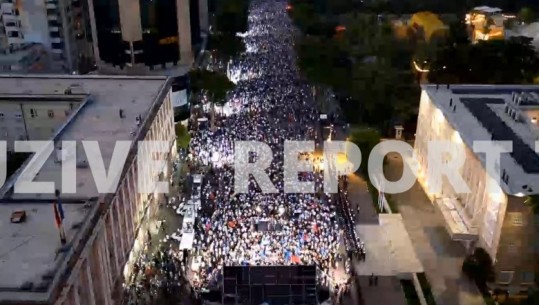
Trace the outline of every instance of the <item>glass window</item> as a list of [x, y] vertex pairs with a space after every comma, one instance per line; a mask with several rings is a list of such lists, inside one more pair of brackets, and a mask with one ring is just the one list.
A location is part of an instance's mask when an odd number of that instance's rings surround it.
[[54, 118], [54, 111], [52, 110], [48, 110], [48, 117], [50, 118]]
[[32, 109], [34, 108], [30, 109], [30, 114], [32, 118], [34, 118], [38, 116], [36, 109]]

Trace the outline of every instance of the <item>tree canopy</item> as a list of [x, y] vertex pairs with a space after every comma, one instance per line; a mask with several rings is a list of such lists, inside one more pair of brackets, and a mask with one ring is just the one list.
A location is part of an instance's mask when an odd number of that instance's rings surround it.
[[527, 23], [531, 23], [535, 21], [536, 19], [536, 15], [534, 11], [530, 8], [528, 7], [524, 7], [522, 8], [521, 8], [518, 14], [518, 17], [522, 22]]
[[182, 123], [178, 123], [175, 125], [176, 139], [178, 148], [186, 149], [188, 148], [190, 143], [191, 137], [186, 127], [181, 124]]
[[219, 32], [234, 36], [237, 33], [242, 33], [248, 31], [248, 12], [249, 0], [229, 0], [225, 1], [218, 1], [216, 4], [215, 22], [217, 30]]
[[209, 38], [208, 45], [208, 49], [214, 51], [217, 55], [219, 57], [225, 61], [238, 56], [245, 51], [245, 45], [241, 37], [234, 35], [229, 35], [221, 33], [214, 33]]
[[532, 83], [534, 79], [539, 71], [539, 58], [534, 47], [531, 43], [531, 39], [524, 37], [513, 37], [507, 40], [483, 41], [473, 45], [467, 45], [447, 46], [439, 49], [436, 54], [430, 66], [430, 71], [428, 77], [430, 82], [437, 83], [473, 83], [496, 84], [515, 84]]
[[535, 0], [470, 0], [458, 1], [436, 0], [289, 0], [290, 4], [294, 6], [303, 3], [313, 7], [319, 14], [334, 15], [338, 15], [353, 11], [366, 13], [367, 12], [378, 14], [394, 14], [398, 15], [405, 14], [413, 14], [420, 11], [427, 11], [444, 14], [456, 14], [460, 15], [474, 7], [486, 5], [484, 6], [498, 7], [505, 11], [512, 12], [518, 12], [521, 8], [526, 7], [533, 11], [539, 11], [539, 2]]
[[531, 208], [534, 213], [535, 214], [539, 214], [539, 195], [531, 195], [530, 197], [529, 195], [525, 202]]
[[376, 15], [368, 14], [357, 14], [351, 13], [340, 17], [343, 30], [336, 32], [330, 40], [324, 36], [305, 35], [297, 43], [298, 64], [303, 75], [312, 83], [316, 85], [328, 86], [341, 97], [341, 106], [348, 122], [353, 123], [368, 124], [383, 129], [387, 129], [392, 121], [414, 119], [419, 97], [419, 90], [411, 69], [411, 62], [412, 46], [405, 41], [397, 41], [389, 24], [379, 21]]
[[378, 131], [374, 129], [365, 128], [363, 129], [359, 129], [353, 130], [350, 136], [350, 141], [358, 147], [362, 153], [362, 160], [360, 167], [361, 172], [364, 176], [368, 174], [368, 164], [367, 160], [373, 148], [379, 143], [381, 139], [381, 135]]
[[223, 105], [226, 101], [227, 93], [235, 87], [235, 84], [229, 80], [225, 74], [214, 71], [200, 69], [196, 69], [189, 72], [189, 75], [191, 84], [191, 88], [195, 94], [204, 93], [202, 94], [207, 94], [209, 101], [213, 104]]
[[462, 269], [463, 273], [471, 279], [474, 280], [480, 289], [485, 288], [487, 283], [493, 281], [495, 276], [492, 258], [490, 256], [487, 251], [482, 248], [476, 248], [472, 254], [466, 257], [463, 263]]

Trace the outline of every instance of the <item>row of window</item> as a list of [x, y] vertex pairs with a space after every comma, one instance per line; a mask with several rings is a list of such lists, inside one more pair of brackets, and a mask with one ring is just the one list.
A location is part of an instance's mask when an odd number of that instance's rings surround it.
[[[32, 108], [31, 110], [30, 108], [30, 115], [33, 119], [34, 118], [38, 117], [38, 113], [37, 110]], [[49, 110], [48, 109], [47, 114], [49, 118], [53, 118], [55, 117], [55, 113], [53, 110]], [[18, 113], [14, 115], [16, 119], [20, 119], [22, 118], [22, 114]], [[69, 110], [64, 110], [64, 112], [65, 116], [69, 116], [69, 115], [71, 111]], [[4, 113], [0, 112], [0, 119], [4, 119]]]
[[[17, 140], [22, 140], [26, 139], [26, 137], [24, 129], [19, 127], [14, 131], [12, 129], [11, 134], [11, 135], [15, 134], [14, 138], [19, 139]], [[10, 133], [9, 129], [5, 127], [4, 127], [0, 129], [0, 138], [2, 138], [2, 137], [7, 139], [9, 137]], [[50, 133], [54, 133], [55, 132], [55, 128], [52, 128]], [[40, 131], [43, 131], [43, 129], [40, 129]]]

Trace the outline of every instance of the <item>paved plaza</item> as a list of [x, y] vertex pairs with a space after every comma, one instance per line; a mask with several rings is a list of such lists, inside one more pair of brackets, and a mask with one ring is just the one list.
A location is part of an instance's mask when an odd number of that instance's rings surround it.
[[[459, 243], [451, 240], [444, 226], [444, 221], [440, 213], [427, 197], [417, 182], [413, 188], [404, 193], [392, 195], [392, 198], [398, 206], [406, 229], [410, 237], [416, 253], [424, 268], [438, 305], [482, 305], [484, 302], [475, 285], [463, 276], [461, 272], [462, 263], [466, 253], [464, 247]], [[389, 162], [386, 168], [386, 177], [390, 180], [396, 180], [402, 175], [402, 161], [399, 154], [389, 154]]]

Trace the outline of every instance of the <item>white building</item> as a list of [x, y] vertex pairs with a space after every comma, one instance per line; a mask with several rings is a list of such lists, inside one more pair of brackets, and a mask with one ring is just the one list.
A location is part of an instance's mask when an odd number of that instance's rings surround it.
[[[93, 56], [89, 30], [86, 5], [83, 0], [0, 0], [0, 50], [10, 50], [2, 53], [14, 53], [22, 46], [32, 43], [42, 45], [50, 58], [50, 64], [43, 70], [55, 72], [70, 72], [78, 70], [79, 60], [84, 57], [90, 58]], [[18, 71], [14, 68], [13, 72]]]
[[[527, 289], [533, 282], [533, 273], [537, 271], [537, 253], [538, 249], [537, 218], [525, 203], [529, 195], [539, 195], [539, 126], [537, 122], [539, 117], [539, 86], [473, 86], [423, 85], [415, 144], [414, 148], [420, 168], [419, 181], [431, 199], [440, 210], [446, 222], [446, 227], [453, 240], [463, 242], [470, 250], [479, 246], [487, 250], [495, 262], [497, 272], [496, 283], [514, 292]], [[472, 192], [464, 194], [457, 194], [447, 180], [443, 179], [441, 192], [432, 192], [429, 187], [436, 183], [435, 178], [428, 175], [428, 142], [437, 140], [445, 140], [462, 145], [466, 158], [463, 166], [457, 170]], [[473, 144], [477, 141], [512, 141], [514, 152], [501, 154], [500, 162], [495, 165], [495, 171], [499, 171], [500, 183], [496, 183], [493, 179], [495, 173], [487, 173], [485, 166], [485, 153], [473, 153]], [[491, 181], [494, 187], [486, 189]]]
[[[141, 249], [149, 230], [153, 230], [152, 216], [156, 211], [160, 195], [154, 191], [157, 181], [169, 181], [172, 160], [176, 155], [176, 151], [171, 94], [171, 80], [163, 77], [89, 76], [0, 76], [0, 96], [24, 95], [26, 99], [33, 96], [35, 104], [48, 95], [56, 102], [61, 94], [80, 100], [50, 138], [55, 144], [53, 153], [46, 157], [42, 167], [29, 158], [0, 188], [0, 248], [4, 249], [0, 263], [0, 304], [111, 305], [121, 293], [122, 284], [130, 274], [130, 262]], [[81, 140], [95, 140], [99, 145], [104, 167], [109, 168], [117, 141], [131, 141], [128, 152], [120, 171], [118, 186], [110, 193], [99, 192], [86, 151], [81, 144]], [[65, 217], [63, 223], [67, 242], [62, 245], [53, 210], [56, 194], [35, 192], [22, 193], [14, 192], [15, 180], [36, 165], [37, 173], [34, 182], [53, 182], [59, 191]], [[76, 157], [76, 178], [71, 180], [77, 191], [69, 193], [62, 186], [62, 164], [59, 152], [61, 141], [76, 141], [75, 149], [70, 152], [66, 148], [62, 150]], [[138, 154], [138, 147], [142, 141], [163, 141], [167, 153], [150, 153]], [[26, 220], [20, 223], [9, 222], [13, 212], [26, 213]], [[166, 160], [164, 167], [137, 162], [149, 158]]]

